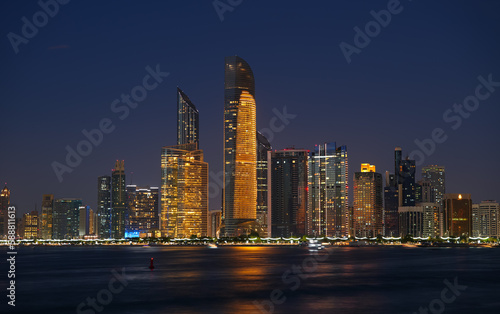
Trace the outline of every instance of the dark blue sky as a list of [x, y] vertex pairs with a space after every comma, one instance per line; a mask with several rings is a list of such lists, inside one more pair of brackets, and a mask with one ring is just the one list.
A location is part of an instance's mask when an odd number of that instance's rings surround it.
[[[245, 0], [231, 12], [226, 12], [222, 23], [211, 1], [73, 1], [59, 7], [59, 12], [15, 53], [7, 36], [10, 31], [22, 36], [23, 15], [30, 20], [40, 8], [36, 1], [11, 1], [2, 3], [0, 25], [2, 30], [0, 83], [2, 87], [0, 181], [7, 182], [12, 191], [11, 198], [23, 213], [40, 205], [43, 193], [53, 193], [57, 197], [79, 197], [95, 209], [97, 177], [110, 173], [116, 159], [124, 159], [129, 184], [132, 171], [134, 184], [160, 186], [160, 147], [176, 144], [176, 85], [184, 90], [200, 110], [201, 145], [213, 174], [222, 170], [224, 56], [238, 54], [249, 63], [255, 74], [258, 129], [268, 127], [274, 108], [298, 115], [271, 141], [274, 148], [295, 147], [312, 149], [315, 143], [332, 141], [349, 146], [350, 179], [363, 161], [376, 164], [378, 173], [393, 169], [393, 149], [401, 145], [405, 154], [416, 149], [415, 139], [429, 138], [433, 129], [442, 128], [448, 136], [423, 163], [446, 165], [448, 193], [471, 193], [474, 203], [486, 199], [500, 199], [498, 158], [500, 151], [497, 137], [500, 133], [500, 86], [455, 130], [443, 118], [443, 113], [474, 93], [480, 75], [500, 82], [500, 1], [401, 1], [402, 11], [392, 17], [390, 22], [348, 65], [338, 45], [343, 41], [352, 45], [356, 26], [362, 29], [373, 19], [369, 11], [386, 9], [389, 1], [281, 1]], [[52, 161], [64, 162], [67, 144], [74, 148], [84, 138], [81, 131], [95, 129], [103, 118], [111, 119], [115, 128], [72, 172], [63, 175], [63, 183], [59, 182], [51, 167]], [[154, 67], [170, 73], [123, 121], [110, 108], [112, 101], [141, 83], [148, 65]], [[210, 209], [220, 208], [219, 195], [211, 198]]]

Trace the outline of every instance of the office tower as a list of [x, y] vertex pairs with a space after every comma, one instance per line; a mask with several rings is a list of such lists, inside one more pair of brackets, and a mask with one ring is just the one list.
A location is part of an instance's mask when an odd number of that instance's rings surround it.
[[445, 192], [445, 167], [441, 166], [434, 165], [430, 165], [422, 168], [422, 180], [429, 182], [432, 189], [431, 202], [438, 203], [442, 208], [443, 204], [443, 199]]
[[399, 197], [399, 206], [414, 206], [416, 202], [416, 192], [415, 173], [416, 165], [415, 160], [410, 160], [407, 156], [406, 160], [402, 158], [402, 151], [400, 147], [395, 147], [395, 182], [398, 189]]
[[470, 194], [444, 194], [445, 229], [448, 236], [456, 237], [465, 236], [472, 236], [472, 202]]
[[98, 184], [97, 189], [98, 190], [97, 201], [98, 237], [102, 239], [107, 239], [112, 238], [111, 233], [111, 176], [99, 176], [97, 184]]
[[208, 235], [209, 237], [218, 238], [220, 234], [221, 221], [222, 215], [222, 211], [220, 210], [210, 210], [208, 216], [209, 216], [208, 221], [209, 221], [208, 226]]
[[499, 204], [495, 201], [491, 200], [482, 201], [480, 204], [472, 204], [472, 228], [474, 237], [499, 237], [499, 214], [500, 216], [499, 208]]
[[199, 113], [195, 106], [191, 101], [187, 95], [179, 88], [177, 88], [177, 145], [188, 144], [192, 143], [196, 144], [196, 148], [198, 148], [199, 142]]
[[348, 169], [347, 146], [336, 147], [336, 142], [315, 145], [315, 151], [310, 153], [309, 162], [309, 188], [307, 222], [307, 233], [312, 235], [339, 236], [344, 236], [349, 234], [348, 226], [349, 222], [348, 203]]
[[42, 239], [52, 239], [52, 215], [54, 204], [54, 195], [50, 194], [44, 194], [42, 198], [41, 214], [40, 221], [40, 234]]
[[79, 211], [79, 236], [82, 238], [86, 236], [95, 236], [96, 234], [96, 215], [92, 209], [88, 206], [80, 206]]
[[79, 199], [71, 198], [65, 198], [63, 199], [56, 199], [54, 203], [54, 207], [52, 215], [52, 228], [53, 232], [52, 237], [54, 239], [69, 239], [78, 238], [79, 234], [79, 209], [83, 202]]
[[10, 204], [10, 191], [7, 187], [6, 184], [2, 190], [1, 189], [0, 196], [0, 238], [6, 238], [8, 235], [8, 208]]
[[417, 192], [416, 201], [419, 203], [439, 203], [436, 200], [435, 195], [435, 191], [430, 181], [423, 180], [419, 180], [417, 184], [417, 187], [419, 191]]
[[148, 236], [154, 236], [155, 232], [159, 229], [159, 217], [158, 213], [159, 193], [158, 187], [142, 188], [135, 185], [127, 185], [127, 222], [125, 234], [125, 237], [140, 237], [141, 235]]
[[257, 211], [256, 213], [257, 231], [261, 237], [266, 237], [270, 236], [268, 228], [268, 201], [267, 197], [268, 193], [268, 162], [267, 158], [268, 152], [272, 150], [271, 145], [265, 136], [259, 132], [257, 132], [257, 202]]
[[177, 140], [178, 145], [162, 147], [161, 164], [162, 177], [161, 196], [160, 227], [162, 236], [180, 238], [194, 236], [206, 236], [208, 220], [208, 164], [204, 160], [203, 150], [199, 149], [199, 114], [194, 105], [182, 91], [178, 90], [178, 108], [177, 123], [178, 127]]
[[428, 202], [417, 203], [418, 206], [422, 207], [423, 211], [423, 222], [422, 237], [428, 237], [435, 238], [440, 235], [439, 222], [439, 207], [438, 203]]
[[224, 178], [223, 211], [226, 236], [237, 236], [248, 232], [250, 224], [256, 220], [257, 195], [256, 170], [257, 155], [256, 134], [256, 110], [254, 77], [251, 69], [247, 62], [238, 56], [225, 57], [224, 133]]
[[353, 214], [354, 234], [358, 237], [374, 237], [382, 234], [383, 228], [382, 223], [383, 207], [382, 184], [382, 175], [375, 172], [375, 166], [368, 164], [362, 164], [361, 172], [355, 172], [354, 177], [354, 189]]
[[423, 212], [423, 207], [419, 206], [400, 206], [398, 212], [399, 212], [399, 216], [400, 236], [403, 237], [407, 236], [418, 237], [422, 237], [424, 223], [423, 220], [424, 213]]
[[308, 160], [309, 150], [297, 149], [287, 149], [268, 152], [270, 185], [268, 197], [271, 208], [271, 231], [272, 237], [298, 237], [306, 234], [306, 213], [308, 202]]
[[394, 174], [390, 174], [387, 170], [386, 173], [386, 184], [384, 188], [384, 207], [383, 222], [384, 226], [383, 235], [390, 237], [398, 237], [400, 233], [399, 228], [399, 212], [398, 214], [399, 202], [398, 190], [396, 187]]
[[39, 218], [38, 211], [31, 211], [31, 212], [24, 214], [22, 218], [22, 233], [19, 235], [24, 239], [34, 239], [38, 238], [39, 234]]
[[125, 173], [124, 162], [122, 159], [121, 161], [117, 160], [115, 164], [115, 168], [112, 170], [111, 183], [112, 192], [111, 197], [111, 237], [117, 239], [124, 238], [125, 234], [125, 222], [126, 200], [125, 177]]

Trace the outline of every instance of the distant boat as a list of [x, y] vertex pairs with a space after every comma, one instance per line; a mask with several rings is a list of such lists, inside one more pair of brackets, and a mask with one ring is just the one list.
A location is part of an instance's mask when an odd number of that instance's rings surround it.
[[322, 243], [318, 242], [318, 240], [314, 239], [310, 240], [309, 239], [308, 247], [309, 251], [316, 251], [324, 249], [324, 245], [323, 247]]
[[214, 243], [210, 243], [206, 246], [209, 248], [212, 249], [216, 249], [219, 247]]

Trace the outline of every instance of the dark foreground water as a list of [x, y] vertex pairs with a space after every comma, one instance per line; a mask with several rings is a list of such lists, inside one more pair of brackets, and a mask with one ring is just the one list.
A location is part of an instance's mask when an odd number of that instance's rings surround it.
[[[16, 310], [6, 306], [7, 300], [4, 293], [0, 312], [38, 313], [269, 313], [274, 309], [274, 313], [418, 313], [420, 308], [431, 308], [428, 313], [500, 313], [500, 249], [476, 248], [406, 248], [396, 247], [350, 248], [334, 247], [315, 256], [303, 247], [220, 247], [214, 250], [203, 247], [40, 247], [19, 249], [16, 267]], [[6, 292], [7, 268], [5, 261], [5, 249], [1, 249], [2, 259], [1, 289]], [[85, 304], [87, 298], [101, 299], [94, 309]], [[147, 268], [152, 256], [156, 267], [153, 272]], [[112, 269], [121, 274], [124, 269], [125, 278], [113, 275]], [[444, 281], [453, 287], [455, 278], [459, 287], [450, 289]], [[82, 304], [78, 312], [76, 307]]]

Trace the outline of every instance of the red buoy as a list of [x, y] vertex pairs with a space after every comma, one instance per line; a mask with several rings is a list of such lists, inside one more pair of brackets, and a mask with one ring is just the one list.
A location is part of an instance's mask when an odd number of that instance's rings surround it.
[[155, 268], [153, 264], [153, 258], [151, 258], [150, 262], [150, 266], [148, 267], [152, 270], [151, 271]]

